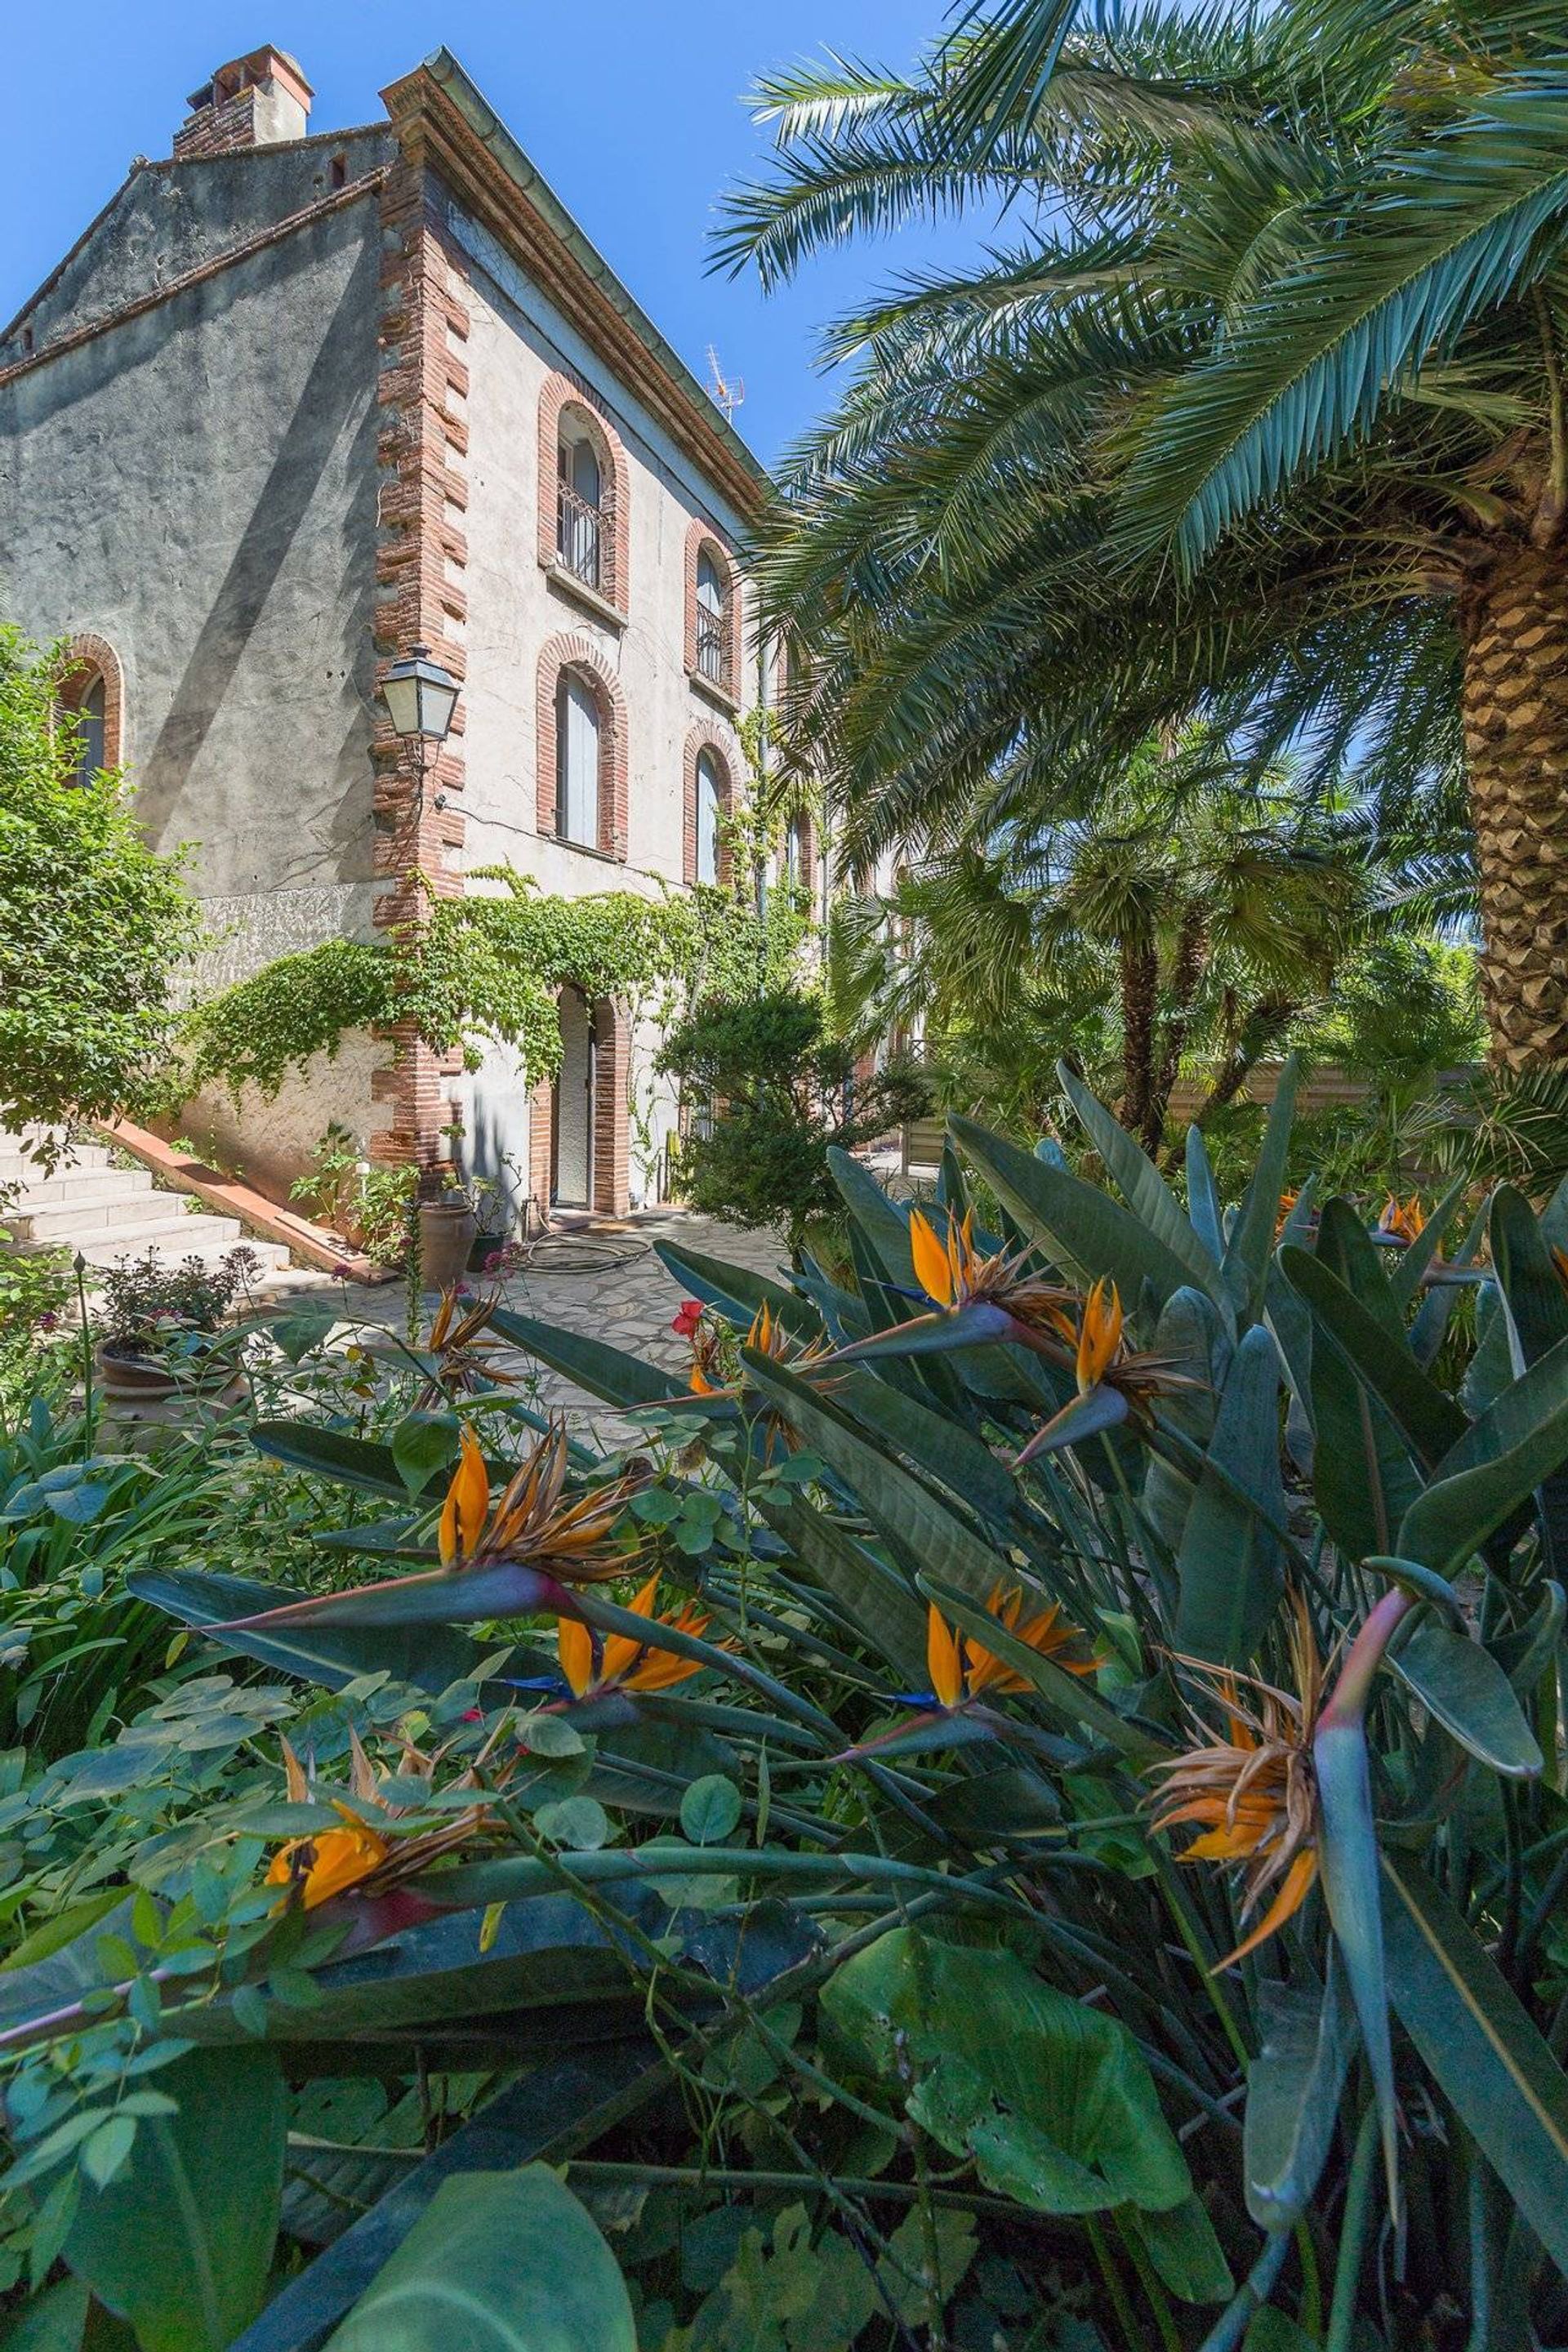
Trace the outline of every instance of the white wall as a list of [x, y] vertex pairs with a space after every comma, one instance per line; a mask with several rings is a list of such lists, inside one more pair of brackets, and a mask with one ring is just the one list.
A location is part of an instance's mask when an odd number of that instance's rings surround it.
[[[460, 521], [467, 536], [466, 867], [508, 860], [548, 892], [574, 897], [624, 889], [656, 895], [667, 885], [682, 887], [684, 755], [688, 733], [697, 720], [711, 725], [739, 781], [745, 772], [732, 728], [685, 674], [684, 556], [689, 520], [700, 514], [733, 541], [741, 520], [483, 228], [454, 206], [446, 226], [469, 258], [468, 509]], [[559, 370], [591, 383], [627, 452], [630, 520], [628, 622], [617, 629], [550, 582], [538, 560], [540, 497], [554, 504], [554, 478], [539, 482], [539, 404], [546, 377]], [[625, 693], [628, 743], [628, 858], [624, 865], [537, 833], [536, 696], [539, 656], [546, 641], [563, 632], [588, 639]], [[454, 1092], [465, 1102], [469, 1157], [484, 1167], [504, 1151], [527, 1169], [527, 1091], [512, 1059], [500, 1052]], [[658, 1034], [644, 1023], [634, 1044], [634, 1083], [649, 1143], [639, 1152], [637, 1118], [632, 1120], [633, 1202], [652, 1196], [665, 1135], [674, 1124], [674, 1090], [648, 1069]], [[755, 655], [747, 653], [742, 704], [758, 700]]]

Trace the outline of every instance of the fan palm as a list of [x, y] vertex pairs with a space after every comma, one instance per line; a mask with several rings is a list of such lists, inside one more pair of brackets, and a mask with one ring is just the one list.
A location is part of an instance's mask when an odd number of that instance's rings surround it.
[[[1047, 808], [1069, 772], [1195, 710], [1253, 732], [1258, 758], [1304, 745], [1306, 785], [1355, 759], [1418, 868], [1423, 836], [1451, 845], [1456, 784], [1467, 786], [1478, 854], [1488, 1016], [1495, 1058], [1517, 1069], [1568, 1059], [1568, 412], [1563, 341], [1568, 282], [1568, 34], [1560, 0], [1209, 0], [1193, 9], [1154, 0], [1080, 20], [1069, 0], [1003, 0], [978, 27], [969, 18], [908, 79], [838, 63], [762, 88], [780, 143], [772, 177], [731, 197], [721, 257], [776, 280], [830, 241], [970, 205], [1000, 207], [1008, 240], [967, 271], [905, 278], [829, 334], [829, 352], [859, 361], [848, 394], [794, 458], [761, 555], [773, 614], [811, 654], [795, 717], [802, 750], [837, 782], [847, 856], [864, 866], [893, 843], [961, 840], [999, 786]], [[1428, 879], [1451, 908], [1452, 859]]]
[[1057, 1055], [1070, 1052], [1119, 1099], [1119, 1117], [1152, 1154], [1161, 1150], [1170, 1099], [1184, 1063], [1200, 1059], [1211, 1075], [1205, 1112], [1234, 1097], [1254, 1065], [1323, 996], [1373, 894], [1358, 844], [1342, 842], [1340, 814], [1298, 795], [1289, 769], [1275, 768], [1256, 782], [1238, 772], [1224, 743], [1196, 727], [1100, 770], [1088, 804], [1041, 827], [1022, 818], [994, 831], [987, 847], [970, 846], [900, 879], [891, 899], [848, 899], [837, 917], [829, 970], [840, 1020], [856, 1041], [910, 1030], [920, 1019], [963, 1095], [980, 1076], [983, 1106], [1038, 1117], [1035, 1102], [1004, 1099], [1024, 1072], [1012, 1047], [1021, 1036], [1032, 1041], [1028, 1066], [1043, 1106]]

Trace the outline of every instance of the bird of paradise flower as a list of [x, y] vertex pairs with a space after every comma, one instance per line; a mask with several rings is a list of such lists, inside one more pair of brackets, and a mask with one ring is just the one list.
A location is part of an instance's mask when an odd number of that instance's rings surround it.
[[1225, 1715], [1225, 1738], [1215, 1738], [1201, 1714], [1190, 1712], [1201, 1742], [1179, 1757], [1151, 1768], [1164, 1779], [1152, 1804], [1152, 1830], [1161, 1834], [1194, 1822], [1201, 1832], [1175, 1858], [1182, 1864], [1210, 1863], [1240, 1867], [1242, 1925], [1271, 1896], [1258, 1923], [1215, 1968], [1232, 1967], [1275, 1934], [1300, 1909], [1319, 1875], [1321, 1820], [1312, 1743], [1322, 1703], [1324, 1672], [1309, 1612], [1300, 1595], [1292, 1591], [1290, 1644], [1295, 1691], [1284, 1691], [1254, 1675], [1180, 1660]]

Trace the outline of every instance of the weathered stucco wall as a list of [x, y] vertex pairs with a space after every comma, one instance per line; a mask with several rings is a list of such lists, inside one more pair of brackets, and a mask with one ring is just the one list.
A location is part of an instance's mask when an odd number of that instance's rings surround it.
[[385, 124], [324, 138], [309, 139], [183, 163], [160, 161], [140, 166], [19, 314], [8, 339], [0, 342], [0, 367], [23, 354], [25, 327], [39, 350], [61, 334], [103, 319], [157, 287], [227, 254], [279, 221], [331, 193], [334, 158], [341, 161], [344, 182], [355, 181], [388, 160], [395, 145]]
[[[689, 525], [700, 515], [733, 543], [742, 523], [570, 324], [478, 223], [451, 205], [443, 226], [466, 257], [470, 313], [467, 535], [466, 868], [508, 860], [550, 892], [576, 897], [625, 888], [650, 895], [682, 887], [686, 743], [694, 724], [709, 727], [739, 779], [745, 772], [732, 721], [686, 675], [685, 563]], [[539, 404], [547, 378], [559, 371], [585, 382], [625, 446], [629, 475], [629, 604], [626, 625], [618, 627], [555, 582], [538, 559], [540, 499], [554, 516], [555, 478], [540, 481]], [[627, 856], [624, 863], [539, 834], [538, 676], [541, 649], [563, 634], [586, 640], [624, 696], [628, 751]], [[505, 1153], [527, 1168], [528, 1091], [511, 1058], [498, 1053], [455, 1091], [465, 1100], [470, 1157], [483, 1168]], [[655, 1195], [665, 1139], [674, 1121], [674, 1091], [650, 1071], [658, 1033], [644, 1023], [633, 1048], [631, 1171], [633, 1202]], [[740, 684], [744, 707], [758, 700], [756, 663], [748, 647]]]
[[221, 1169], [237, 1171], [270, 1198], [287, 1203], [293, 1181], [309, 1170], [310, 1149], [332, 1120], [350, 1130], [363, 1157], [369, 1157], [369, 1139], [384, 1115], [371, 1101], [372, 1073], [386, 1062], [386, 1047], [358, 1031], [344, 1037], [335, 1057], [319, 1054], [301, 1073], [289, 1076], [276, 1097], [267, 1098], [252, 1087], [242, 1090], [237, 1105], [226, 1094], [197, 1098], [164, 1125], [166, 1133], [189, 1138], [200, 1157]]
[[[217, 934], [204, 981], [221, 985], [279, 953], [335, 935], [372, 936], [371, 616], [374, 583], [379, 216], [371, 194], [0, 384], [0, 609], [38, 641], [91, 632], [113, 646], [125, 670], [125, 747], [141, 820], [155, 846], [194, 844], [190, 872]], [[243, 192], [246, 220], [284, 214], [310, 200], [324, 157], [300, 148], [138, 174], [68, 275], [80, 316], [101, 317], [107, 292], [135, 294], [173, 219], [186, 242], [167, 251], [191, 258]], [[374, 1123], [365, 1075], [342, 1065], [267, 1116], [266, 1157], [279, 1163], [306, 1148], [331, 1115], [368, 1130]], [[48, 333], [70, 331], [63, 278]], [[184, 1114], [196, 1126], [216, 1106]]]

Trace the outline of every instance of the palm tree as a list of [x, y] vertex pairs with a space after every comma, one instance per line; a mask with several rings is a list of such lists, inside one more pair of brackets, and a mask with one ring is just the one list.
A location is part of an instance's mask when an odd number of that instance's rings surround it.
[[910, 1032], [919, 1021], [965, 1106], [1037, 1125], [1056, 1090], [1051, 1074], [1059, 1055], [1071, 1054], [1118, 1102], [1118, 1116], [1152, 1154], [1162, 1150], [1172, 1095], [1184, 1071], [1201, 1066], [1208, 1079], [1199, 1123], [1237, 1095], [1254, 1066], [1325, 1000], [1338, 965], [1357, 939], [1373, 892], [1357, 840], [1338, 812], [1302, 799], [1283, 767], [1255, 782], [1238, 772], [1225, 742], [1194, 727], [1177, 739], [1147, 743], [1114, 770], [1102, 769], [1089, 805], [1042, 827], [1020, 821], [902, 878], [890, 898], [847, 899], [835, 920], [828, 970], [837, 1016], [853, 1044]]
[[1456, 796], [1467, 790], [1479, 862], [1486, 1004], [1495, 1060], [1516, 1070], [1568, 1059], [1568, 32], [1561, 0], [1144, 1], [1079, 26], [1070, 0], [1003, 0], [979, 27], [966, 18], [910, 78], [837, 63], [763, 86], [780, 154], [767, 183], [731, 196], [720, 256], [777, 280], [830, 242], [970, 206], [999, 208], [1005, 239], [969, 270], [907, 276], [829, 333], [829, 352], [858, 363], [840, 407], [795, 456], [762, 552], [768, 601], [811, 657], [795, 716], [800, 751], [836, 780], [846, 853], [862, 866], [897, 842], [940, 847], [973, 831], [996, 794], [1049, 808], [1066, 775], [1199, 709], [1222, 730], [1249, 729], [1259, 763], [1294, 743], [1309, 791], [1355, 754], [1382, 830], [1454, 844]]

